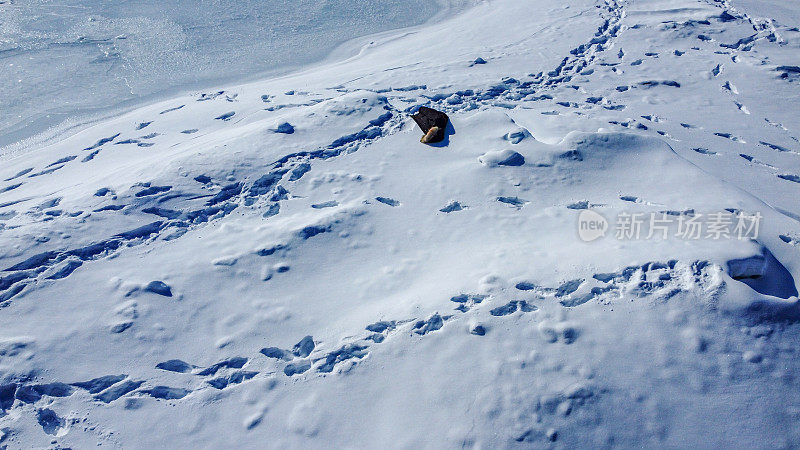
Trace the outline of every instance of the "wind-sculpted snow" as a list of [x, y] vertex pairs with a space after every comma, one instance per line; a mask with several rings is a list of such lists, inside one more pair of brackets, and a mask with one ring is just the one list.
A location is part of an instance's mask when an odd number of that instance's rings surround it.
[[[535, 312], [539, 309], [534, 303], [546, 302], [549, 297], [562, 298], [561, 305], [575, 307], [590, 301], [611, 304], [631, 295], [639, 298], [651, 296], [662, 301], [679, 294], [686, 295], [695, 291], [707, 302], [712, 302], [724, 285], [719, 276], [721, 269], [701, 260], [685, 266], [673, 260], [665, 263], [648, 263], [642, 266], [628, 267], [616, 273], [595, 274], [591, 277], [601, 283], [603, 288], [594, 287], [590, 289], [584, 279], [565, 282], [556, 288], [538, 286], [524, 281], [517, 283], [513, 289], [491, 295], [461, 294], [451, 297], [450, 301], [460, 305], [455, 308], [456, 314], [479, 314], [481, 309], [487, 309], [489, 314], [483, 323], [472, 328], [471, 334], [483, 336], [489, 330], [503, 325], [496, 320], [507, 320], [509, 316]], [[15, 405], [13, 399], [19, 400], [18, 407], [31, 405], [38, 414], [51, 398], [81, 395], [81, 391], [104, 403], [111, 403], [123, 397], [149, 396], [161, 400], [178, 400], [205, 389], [223, 390], [256, 377], [275, 377], [276, 370], [257, 371], [245, 370], [251, 360], [237, 356], [203, 367], [175, 359], [158, 363], [154, 369], [182, 374], [198, 379], [193, 389], [155, 385], [151, 386], [146, 380], [131, 380], [125, 375], [105, 375], [86, 381], [37, 384], [26, 378], [14, 380], [0, 388], [9, 399], [4, 406], [4, 414]], [[434, 313], [429, 318], [382, 321], [364, 326], [365, 333], [351, 337], [350, 342], [334, 348], [315, 342], [312, 336], [304, 336], [291, 350], [274, 347], [264, 347], [258, 352], [264, 357], [274, 361], [284, 376], [292, 377], [315, 372], [320, 374], [351, 371], [354, 365], [368, 356], [370, 347], [381, 343], [394, 335], [410, 331], [421, 336], [464, 321], [467, 317]], [[579, 338], [579, 331], [570, 325], [541, 323], [539, 331], [547, 342], [572, 344]], [[514, 297], [516, 291], [533, 291], [533, 300], [514, 300], [502, 305], [502, 298]], [[156, 293], [165, 288], [163, 282], [153, 282], [145, 288], [161, 283]], [[500, 306], [491, 308], [492, 303]]]
[[[377, 119], [370, 121], [362, 131], [339, 138], [321, 150], [286, 155], [273, 164], [270, 172], [253, 181], [244, 195], [243, 182], [235, 182], [221, 186], [218, 191], [205, 201], [204, 208], [182, 210], [168, 209], [155, 206], [141, 207], [154, 203], [159, 204], [186, 197], [192, 200], [210, 197], [202, 194], [172, 193], [172, 186], [157, 186], [147, 182], [132, 187], [133, 193], [132, 203], [127, 205], [106, 205], [93, 211], [98, 212], [128, 208], [140, 209], [142, 213], [161, 217], [170, 221], [155, 221], [137, 228], [119, 233], [107, 240], [90, 244], [86, 247], [61, 251], [51, 251], [31, 256], [26, 260], [7, 268], [3, 272], [18, 272], [2, 279], [4, 283], [0, 284], [0, 300], [6, 302], [19, 293], [39, 276], [71, 256], [79, 259], [67, 261], [65, 266], [49, 276], [45, 274], [46, 279], [64, 278], [85, 261], [95, 259], [100, 255], [105, 256], [121, 247], [143, 242], [159, 232], [170, 231], [177, 238], [172, 229], [177, 228], [180, 235], [193, 225], [222, 217], [232, 212], [242, 203], [241, 196], [245, 195], [245, 202], [251, 204], [262, 197], [276, 202], [284, 198], [276, 197], [275, 193], [284, 188], [278, 184], [287, 172], [292, 171], [288, 181], [297, 181], [311, 167], [304, 161], [334, 157], [347, 150], [352, 151], [364, 144], [381, 136], [384, 132], [380, 126], [390, 126], [389, 120], [395, 115], [390, 111], [386, 111]], [[86, 150], [92, 150], [112, 141], [114, 137], [101, 140]], [[156, 202], [139, 203], [133, 200], [152, 196]], [[106, 188], [94, 194], [104, 197], [110, 191]], [[310, 237], [318, 231], [304, 231]], [[194, 181], [211, 182], [209, 177]], [[57, 205], [57, 203], [43, 206], [48, 209]], [[29, 270], [25, 275], [19, 274], [20, 270]]]
[[[796, 344], [800, 312], [797, 295], [800, 240], [796, 199], [800, 168], [797, 118], [791, 114], [799, 33], [776, 18], [756, 18], [727, 2], [578, 1], [558, 6], [500, 0], [398, 39], [376, 38], [353, 60], [278, 79], [196, 93], [133, 111], [9, 160], [0, 173], [0, 326], [0, 446], [159, 445], [200, 441], [211, 446], [321, 447], [378, 445], [397, 447], [621, 446], [625, 447], [796, 446], [800, 438], [792, 424], [798, 405]], [[715, 213], [736, 216], [761, 214], [757, 238], [628, 235], [619, 226], [619, 217], [658, 217], [678, 224]], [[451, 120], [444, 143], [425, 147], [408, 116], [422, 105], [446, 111]], [[608, 226], [595, 242], [583, 242], [577, 227], [586, 213]], [[478, 25], [493, 32], [477, 43], [469, 30]], [[454, 35], [437, 44], [443, 31]]]

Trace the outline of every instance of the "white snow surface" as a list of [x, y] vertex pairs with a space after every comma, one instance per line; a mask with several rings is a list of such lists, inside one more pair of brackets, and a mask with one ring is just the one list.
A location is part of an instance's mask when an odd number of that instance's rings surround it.
[[[120, 113], [41, 143], [18, 146], [0, 155], [0, 363], [0, 446], [11, 448], [163, 447], [238, 448], [800, 448], [800, 313], [797, 294], [800, 266], [800, 119], [797, 114], [800, 55], [799, 6], [789, 2], [663, 0], [492, 0], [425, 26], [371, 37], [357, 55], [280, 77], [188, 94]], [[762, 215], [757, 239], [615, 239], [614, 233], [590, 243], [578, 238], [578, 217], [588, 209], [610, 219], [623, 212], [681, 217], [730, 211]], [[445, 111], [452, 119], [444, 143], [420, 145], [421, 133], [409, 116], [421, 104]]]

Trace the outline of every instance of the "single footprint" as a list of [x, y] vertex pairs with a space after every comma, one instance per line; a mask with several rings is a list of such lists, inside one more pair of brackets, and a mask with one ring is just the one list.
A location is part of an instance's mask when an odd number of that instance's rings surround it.
[[775, 167], [769, 164], [759, 160], [750, 155], [742, 153], [738, 155], [746, 160], [755, 164], [761, 165], [772, 169], [776, 169]]
[[636, 203], [642, 203], [641, 199], [635, 196], [630, 196], [625, 195], [618, 197], [622, 200], [627, 202]]
[[570, 209], [577, 210], [581, 210], [588, 209], [589, 205], [589, 203], [586, 199], [581, 201], [575, 202], [567, 205], [567, 208]]
[[760, 144], [780, 152], [790, 152], [794, 153], [789, 149], [779, 145], [773, 144], [763, 141], [759, 141]]
[[164, 115], [162, 114], [167, 114], [167, 113], [179, 110], [185, 106], [186, 105], [179, 105], [181, 106], [174, 107], [160, 112], [159, 114]]
[[739, 92], [735, 85], [729, 81], [726, 81], [722, 86], [723, 89], [737, 95], [739, 94]]
[[439, 212], [449, 213], [463, 210], [468, 208], [457, 201], [452, 201], [438, 211], [441, 211]]
[[518, 209], [522, 208], [528, 201], [521, 199], [517, 197], [507, 197], [501, 196], [496, 198], [499, 202], [507, 204]]
[[800, 176], [793, 174], [779, 174], [778, 177], [785, 180], [797, 183], [800, 183]]
[[32, 167], [21, 170], [14, 175], [4, 180], [5, 181], [10, 181], [19, 177], [23, 176], [27, 174], [33, 170], [33, 167]]
[[321, 209], [333, 207], [340, 205], [337, 201], [333, 200], [325, 202], [321, 203], [312, 204], [311, 207], [315, 209]]
[[750, 113], [747, 107], [741, 103], [737, 102], [734, 102], [738, 109], [744, 113], [745, 114], [750, 115]]
[[712, 133], [716, 136], [721, 137], [737, 142], [745, 143], [747, 142], [738, 137], [730, 133], [714, 132], [716, 133]]
[[391, 198], [378, 196], [374, 199], [381, 203], [394, 207], [400, 206], [400, 202], [396, 200]]
[[215, 117], [215, 120], [227, 121], [231, 119], [235, 114], [235, 111], [232, 111], [225, 113]]
[[788, 235], [784, 235], [783, 234], [779, 235], [779, 237], [782, 241], [788, 244], [793, 245], [800, 245], [800, 239], [798, 238], [794, 238]]

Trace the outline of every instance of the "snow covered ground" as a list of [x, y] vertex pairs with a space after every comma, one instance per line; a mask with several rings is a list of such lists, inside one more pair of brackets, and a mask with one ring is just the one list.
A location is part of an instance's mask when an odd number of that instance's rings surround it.
[[[8, 148], [0, 161], [0, 444], [11, 448], [112, 446], [116, 447], [505, 448], [524, 447], [795, 448], [800, 446], [800, 304], [800, 227], [799, 6], [782, 2], [677, 0], [572, 0], [568, 2], [491, 0], [435, 24], [372, 37], [357, 55], [277, 78], [198, 92], [153, 103], [37, 144]], [[409, 115], [422, 104], [448, 112], [452, 122], [444, 143], [426, 147]], [[607, 227], [589, 237], [588, 223]]]

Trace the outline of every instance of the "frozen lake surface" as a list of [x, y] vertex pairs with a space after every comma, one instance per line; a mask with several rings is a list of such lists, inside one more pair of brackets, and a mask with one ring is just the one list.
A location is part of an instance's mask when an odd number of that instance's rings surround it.
[[134, 2], [84, 1], [13, 0], [0, 2], [0, 81], [0, 147], [67, 120], [158, 95], [211, 84], [282, 72], [319, 60], [344, 41], [377, 32], [420, 24], [443, 9], [468, 3], [464, 0], [347, 0], [316, 1], [312, 0], [223, 1], [147, 0]]

